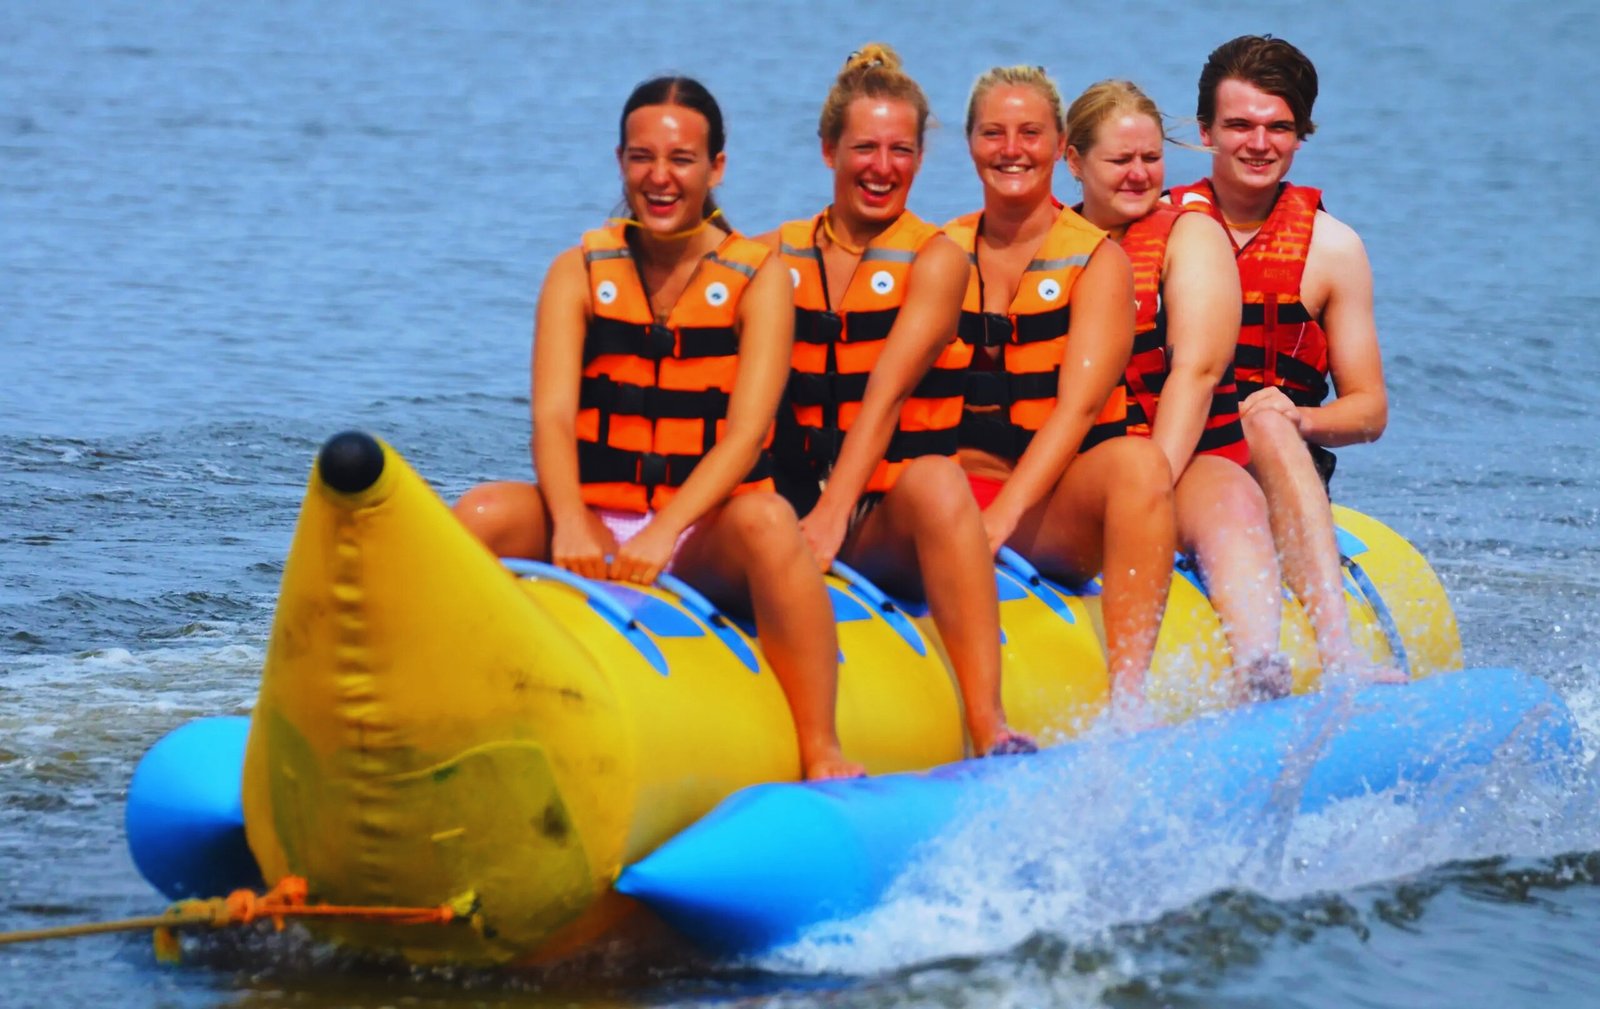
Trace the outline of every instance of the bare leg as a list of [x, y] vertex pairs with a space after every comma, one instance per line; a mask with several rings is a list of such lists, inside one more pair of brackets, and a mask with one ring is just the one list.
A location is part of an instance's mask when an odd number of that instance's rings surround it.
[[549, 517], [539, 487], [533, 483], [506, 481], [479, 485], [469, 490], [453, 507], [453, 513], [469, 531], [499, 557], [516, 557], [540, 560], [548, 560], [551, 530]]
[[863, 775], [864, 767], [844, 758], [835, 727], [838, 640], [827, 590], [801, 534], [793, 509], [774, 493], [751, 493], [736, 496], [698, 522], [673, 565], [673, 572], [724, 608], [754, 614], [762, 649], [786, 695], [796, 727], [802, 773], [809, 780]]
[[1372, 663], [1355, 649], [1350, 636], [1340, 560], [1331, 508], [1325, 489], [1299, 433], [1287, 419], [1273, 411], [1262, 410], [1248, 416], [1243, 423], [1251, 453], [1251, 471], [1263, 489], [1286, 581], [1304, 605], [1315, 635], [1325, 677], [1355, 673], [1377, 679], [1394, 679], [1390, 671], [1372, 669]]
[[1008, 543], [1047, 573], [1081, 582], [1103, 571], [1102, 605], [1114, 702], [1133, 703], [1142, 699], [1145, 674], [1149, 669], [1170, 586], [1176, 534], [1170, 470], [1164, 455], [1147, 438], [1114, 438], [1075, 458], [1050, 496], [1027, 514]]
[[963, 470], [951, 459], [929, 456], [910, 461], [882, 503], [865, 520], [845, 548], [845, 560], [896, 594], [926, 598], [961, 689], [967, 727], [975, 754], [984, 755], [1001, 743], [1017, 744], [1021, 738], [1006, 726], [1001, 690], [998, 602], [994, 572], [980, 513]]
[[1262, 490], [1246, 471], [1233, 462], [1213, 456], [1195, 456], [1174, 488], [1179, 548], [1197, 557], [1211, 600], [1222, 621], [1229, 644], [1236, 680], [1246, 698], [1283, 696], [1291, 686], [1288, 662], [1278, 653], [1282, 607], [1280, 596], [1281, 577]]

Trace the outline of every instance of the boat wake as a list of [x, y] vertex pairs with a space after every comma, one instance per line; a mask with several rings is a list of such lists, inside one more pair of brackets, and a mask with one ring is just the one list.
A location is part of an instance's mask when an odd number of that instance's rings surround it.
[[[789, 974], [871, 975], [960, 958], [988, 958], [1023, 952], [1032, 964], [1052, 945], [1081, 959], [1078, 972], [1149, 975], [1149, 965], [1117, 964], [1127, 956], [1157, 956], [1176, 935], [1194, 937], [1195, 922], [1238, 917], [1265, 938], [1285, 929], [1363, 928], [1363, 919], [1384, 909], [1351, 904], [1351, 891], [1412, 876], [1432, 867], [1511, 856], [1544, 862], [1534, 868], [1556, 879], [1574, 874], [1559, 861], [1600, 846], [1600, 795], [1589, 745], [1581, 766], [1553, 776], [1549, 763], [1510, 753], [1487, 768], [1463, 766], [1427, 784], [1351, 798], [1310, 813], [1299, 810], [1309, 762], [1289, 759], [1270, 786], [1271, 800], [1232, 818], [1217, 819], [1218, 795], [1203, 787], [1180, 791], [1121, 762], [1105, 739], [1095, 739], [1070, 777], [993, 801], [922, 851], [879, 906], [850, 920], [822, 925], [753, 961], [762, 969]], [[1594, 740], [1600, 704], [1577, 697], [1585, 740]]]

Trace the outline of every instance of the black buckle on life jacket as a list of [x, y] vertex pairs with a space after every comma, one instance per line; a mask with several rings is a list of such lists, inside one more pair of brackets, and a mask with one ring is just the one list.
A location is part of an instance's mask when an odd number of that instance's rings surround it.
[[843, 320], [841, 316], [830, 310], [822, 310], [814, 313], [811, 318], [812, 338], [811, 342], [824, 343], [834, 343], [839, 342], [843, 334]]
[[1015, 331], [1011, 318], [1003, 313], [984, 312], [979, 315], [981, 326], [981, 342], [976, 346], [989, 347], [1002, 347], [1011, 341]]
[[829, 428], [806, 430], [804, 444], [805, 455], [812, 465], [824, 470], [830, 468], [837, 458], [845, 437], [845, 431]]
[[643, 349], [640, 355], [648, 359], [658, 361], [672, 356], [676, 348], [676, 339], [672, 329], [660, 323], [651, 323], [646, 330]]
[[647, 487], [653, 487], [666, 483], [668, 476], [668, 460], [666, 456], [655, 453], [640, 453], [638, 463], [638, 483]]
[[1011, 400], [1008, 376], [1005, 372], [989, 372], [969, 371], [965, 377], [964, 397], [968, 406], [995, 407], [1009, 406]]

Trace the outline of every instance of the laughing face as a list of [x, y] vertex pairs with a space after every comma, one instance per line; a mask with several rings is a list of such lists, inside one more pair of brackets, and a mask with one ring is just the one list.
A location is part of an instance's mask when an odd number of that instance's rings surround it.
[[1026, 85], [1001, 84], [990, 88], [978, 101], [969, 138], [969, 150], [988, 199], [1035, 201], [1050, 198], [1054, 162], [1062, 156], [1065, 139], [1057, 124], [1050, 100], [1037, 88]]
[[825, 163], [834, 171], [834, 212], [867, 226], [888, 224], [904, 213], [911, 186], [921, 161], [922, 151], [918, 136], [918, 114], [913, 104], [899, 99], [860, 97], [851, 102], [846, 111], [843, 130], [837, 142], [822, 144]]
[[1236, 189], [1258, 191], [1275, 188], [1287, 174], [1300, 144], [1293, 112], [1285, 99], [1268, 93], [1240, 79], [1228, 78], [1219, 83], [1216, 90], [1215, 118], [1209, 127], [1201, 126], [1200, 135], [1203, 143], [1214, 150], [1212, 178], [1219, 183]]
[[647, 232], [665, 236], [691, 229], [701, 220], [709, 191], [722, 180], [725, 154], [709, 155], [709, 123], [701, 113], [678, 105], [652, 105], [639, 108], [628, 115], [625, 126], [626, 141], [618, 151], [627, 202], [635, 218]]

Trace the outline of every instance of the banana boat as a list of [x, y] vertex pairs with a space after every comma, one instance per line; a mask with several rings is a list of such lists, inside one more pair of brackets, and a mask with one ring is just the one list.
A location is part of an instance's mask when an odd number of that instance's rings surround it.
[[[761, 654], [753, 631], [669, 575], [649, 588], [590, 581], [545, 563], [497, 560], [462, 528], [445, 505], [393, 448], [364, 433], [349, 432], [330, 438], [316, 459], [287, 561], [257, 702], [249, 719], [211, 719], [183, 726], [146, 755], [129, 790], [128, 830], [136, 865], [168, 897], [195, 896], [229, 885], [303, 877], [313, 900], [356, 906], [447, 905], [471, 910], [453, 923], [403, 926], [376, 921], [317, 923], [318, 934], [345, 947], [402, 954], [414, 963], [524, 964], [564, 956], [623, 926], [640, 906], [613, 886], [621, 874], [734, 793], [761, 783], [795, 781], [799, 770], [793, 725], [782, 691]], [[920, 607], [892, 599], [842, 566], [826, 579], [840, 636], [838, 727], [846, 753], [876, 776], [952, 764], [966, 755], [958, 693], [936, 632]], [[1001, 605], [1004, 701], [1012, 725], [1047, 742], [1068, 740], [1096, 720], [1109, 694], [1095, 586], [1067, 590], [1008, 553], [995, 570]], [[1375, 519], [1336, 507], [1353, 635], [1375, 661], [1401, 665], [1416, 679], [1461, 667], [1456, 620], [1437, 578], [1413, 547]], [[1228, 654], [1220, 623], [1193, 571], [1176, 572], [1148, 690], [1174, 721], [1228, 707]], [[1285, 596], [1283, 640], [1298, 694], [1316, 690], [1319, 675], [1310, 628], [1297, 603]]]

